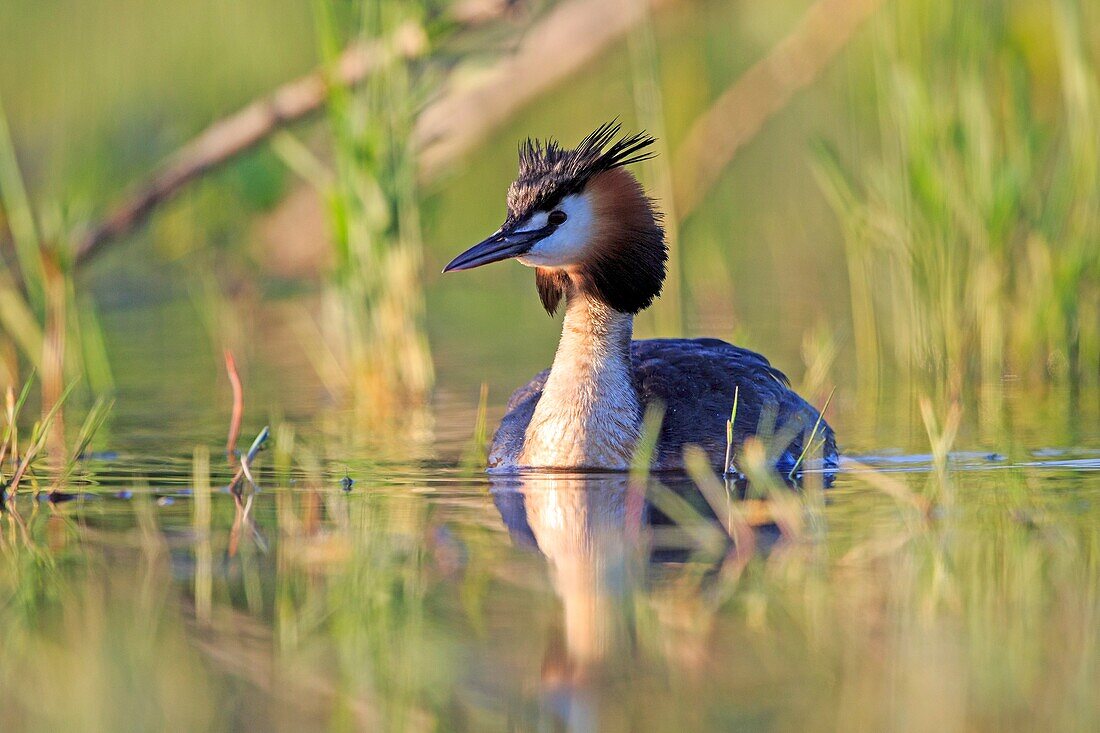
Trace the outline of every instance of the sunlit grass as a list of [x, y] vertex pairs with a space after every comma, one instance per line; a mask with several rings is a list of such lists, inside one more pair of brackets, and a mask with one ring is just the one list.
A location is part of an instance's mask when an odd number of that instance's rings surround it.
[[[1071, 1], [949, 4], [911, 0], [896, 5], [880, 19], [874, 48], [879, 150], [846, 167], [828, 147], [820, 148], [815, 169], [844, 227], [858, 370], [864, 387], [877, 390], [878, 375], [887, 367], [915, 377], [940, 394], [956, 398], [975, 383], [991, 389], [1006, 375], [1067, 380], [1076, 385], [1095, 381], [1100, 354], [1097, 332], [1100, 271], [1100, 187], [1096, 166], [1100, 124], [1100, 83], [1085, 45], [1080, 9]], [[1050, 23], [1028, 29], [1027, 43], [1049, 48], [1056, 58], [1056, 77], [1037, 78], [1036, 60], [1019, 51], [1022, 18], [1042, 18]], [[1051, 85], [1062, 97], [1048, 104]]]
[[333, 64], [347, 41], [371, 41], [380, 43], [381, 67], [361, 88], [353, 90], [334, 85], [329, 95], [328, 116], [334, 171], [331, 187], [323, 191], [328, 207], [334, 264], [323, 300], [322, 325], [329, 347], [343, 366], [346, 395], [361, 424], [383, 426], [410, 409], [423, 406], [433, 382], [433, 367], [423, 326], [424, 308], [421, 279], [422, 251], [415, 160], [411, 137], [419, 92], [407, 54], [392, 53], [391, 45], [427, 44], [420, 3], [398, 1], [377, 3], [365, 2], [349, 7], [326, 0], [315, 2], [320, 47], [326, 63]]

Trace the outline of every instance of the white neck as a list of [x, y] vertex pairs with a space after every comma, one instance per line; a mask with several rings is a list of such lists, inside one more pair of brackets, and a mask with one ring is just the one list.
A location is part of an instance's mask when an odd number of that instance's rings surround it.
[[641, 421], [641, 407], [634, 383], [630, 352], [634, 317], [616, 310], [572, 288], [568, 295], [562, 335], [552, 368], [527, 430], [520, 463], [526, 467], [625, 470], [629, 467]]

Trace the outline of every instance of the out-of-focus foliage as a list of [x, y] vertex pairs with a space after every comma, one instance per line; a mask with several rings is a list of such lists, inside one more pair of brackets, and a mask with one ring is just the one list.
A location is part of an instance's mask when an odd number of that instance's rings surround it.
[[[1070, 0], [1038, 4], [1025, 2], [948, 4], [916, 1], [897, 4], [878, 24], [875, 50], [879, 153], [857, 163], [860, 172], [852, 175], [827, 148], [819, 158], [818, 171], [844, 226], [859, 370], [869, 384], [888, 366], [909, 370], [954, 396], [976, 383], [994, 387], [1006, 373], [1094, 382], [1100, 357], [1100, 157], [1100, 79], [1089, 51], [1083, 12]], [[1029, 12], [1044, 22], [1037, 27], [1022, 25]]]

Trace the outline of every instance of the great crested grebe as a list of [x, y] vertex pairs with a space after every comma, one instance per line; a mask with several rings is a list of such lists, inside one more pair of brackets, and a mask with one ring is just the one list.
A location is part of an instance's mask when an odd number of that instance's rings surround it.
[[493, 440], [488, 461], [490, 471], [505, 472], [523, 469], [628, 470], [647, 405], [660, 402], [665, 410], [652, 469], [677, 470], [683, 467], [683, 447], [692, 443], [704, 448], [713, 465], [725, 469], [726, 423], [738, 393], [734, 440], [738, 444], [764, 426], [785, 443], [775, 452], [777, 468], [788, 471], [802, 453], [803, 441], [813, 434], [824, 466], [836, 467], [835, 435], [816, 410], [789, 388], [787, 378], [761, 355], [716, 339], [670, 339], [632, 340], [633, 316], [648, 307], [661, 291], [667, 256], [661, 217], [635, 177], [624, 166], [652, 157], [645, 149], [656, 141], [644, 133], [617, 139], [620, 125], [609, 122], [585, 137], [575, 149], [528, 140], [519, 149], [519, 174], [508, 190], [506, 220], [497, 232], [452, 260], [443, 272], [466, 270], [513, 257], [535, 269], [536, 288], [547, 312], [552, 316], [565, 298], [563, 333], [552, 366], [513, 394]]

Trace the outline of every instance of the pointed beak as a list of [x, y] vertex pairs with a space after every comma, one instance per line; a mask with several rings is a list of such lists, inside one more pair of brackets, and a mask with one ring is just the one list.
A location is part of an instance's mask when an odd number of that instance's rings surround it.
[[457, 256], [443, 269], [444, 273], [471, 269], [502, 260], [521, 256], [529, 251], [537, 242], [553, 233], [556, 228], [553, 224], [538, 229], [521, 231], [499, 231]]

